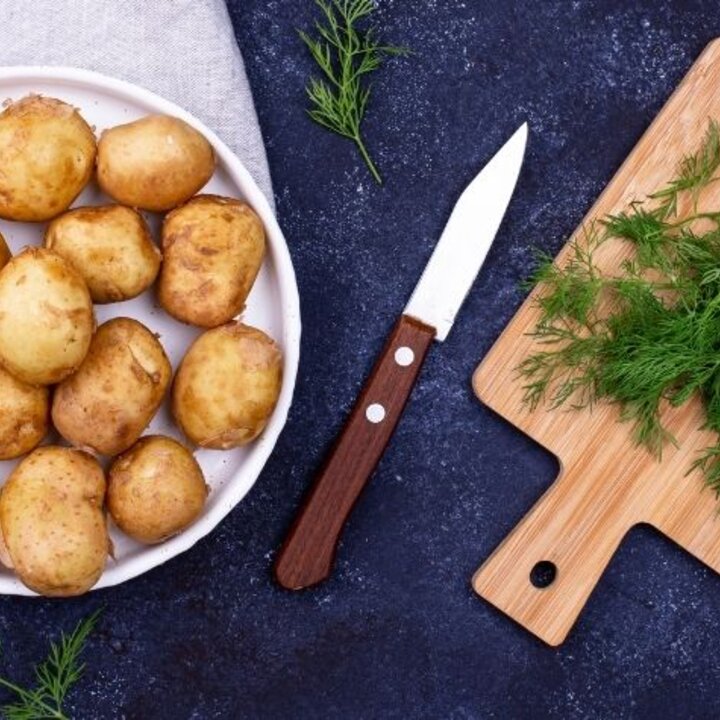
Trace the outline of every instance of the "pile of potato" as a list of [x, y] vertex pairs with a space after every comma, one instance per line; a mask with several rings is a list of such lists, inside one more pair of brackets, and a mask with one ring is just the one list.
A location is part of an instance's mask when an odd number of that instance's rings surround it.
[[[201, 515], [208, 491], [203, 474], [190, 449], [169, 437], [142, 435], [170, 389], [172, 414], [188, 441], [199, 447], [225, 450], [249, 443], [262, 432], [277, 402], [282, 380], [282, 355], [276, 343], [263, 332], [237, 321], [263, 261], [266, 240], [262, 222], [251, 208], [239, 199], [197, 194], [215, 172], [214, 149], [200, 133], [178, 118], [154, 115], [104, 131], [98, 140], [77, 109], [59, 100], [34, 94], [9, 105], [0, 115], [0, 219], [47, 224], [42, 247], [27, 247], [13, 258], [0, 234], [0, 460], [24, 457], [6, 480], [0, 495], [0, 558], [29, 588], [51, 597], [83, 594], [99, 580], [111, 549], [105, 512], [121, 530], [142, 543], [159, 543], [185, 529]], [[130, 300], [156, 283], [159, 304], [174, 318], [206, 329], [189, 348], [175, 375], [158, 336], [134, 318], [116, 317], [96, 328], [93, 304]], [[68, 209], [95, 173], [100, 187], [116, 204]], [[165, 212], [160, 249], [156, 246], [142, 211]], [[41, 445], [53, 426], [68, 445]], [[100, 462], [110, 457], [107, 474]]]

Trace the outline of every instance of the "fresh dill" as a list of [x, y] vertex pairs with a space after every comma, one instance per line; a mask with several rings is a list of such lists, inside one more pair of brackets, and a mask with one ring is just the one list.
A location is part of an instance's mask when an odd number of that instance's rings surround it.
[[35, 668], [35, 686], [31, 688], [24, 688], [0, 676], [0, 685], [13, 693], [17, 698], [15, 702], [3, 706], [0, 711], [4, 720], [70, 720], [63, 707], [68, 693], [81, 677], [86, 665], [79, 660], [88, 639], [97, 622], [101, 611], [99, 610], [87, 618], [79, 622], [69, 636], [62, 632], [59, 643], [51, 642], [50, 651], [47, 658]]
[[[702, 191], [715, 181], [720, 165], [720, 126], [711, 120], [699, 151], [681, 161], [677, 177], [643, 202], [634, 202], [626, 211], [597, 222], [573, 241], [567, 261], [561, 266], [543, 254], [528, 284], [540, 286], [535, 300], [541, 315], [533, 334], [541, 348], [521, 362], [517, 370], [524, 379], [525, 400], [532, 410], [544, 401], [555, 407], [567, 404], [580, 409], [601, 400], [619, 404], [622, 419], [631, 423], [636, 441], [660, 456], [665, 443], [676, 442], [662, 422], [662, 405], [680, 406], [694, 396], [702, 398], [706, 419], [704, 428], [719, 434], [718, 443], [702, 452], [691, 469], [701, 469], [709, 486], [720, 495], [720, 212], [699, 212], [698, 203]], [[614, 275], [601, 270], [595, 260], [598, 249], [609, 240], [630, 242], [633, 252]], [[683, 215], [684, 197], [690, 200], [691, 211]]]
[[704, 142], [701, 148], [696, 154], [687, 156], [681, 161], [677, 177], [670, 181], [665, 188], [652, 195], [651, 199], [661, 201], [657, 211], [665, 218], [676, 214], [678, 209], [678, 197], [685, 192], [690, 192], [695, 207], [700, 192], [715, 179], [715, 174], [720, 164], [720, 128], [715, 120], [711, 120]]
[[376, 181], [382, 185], [382, 178], [366, 147], [361, 127], [371, 95], [371, 87], [366, 77], [379, 69], [386, 56], [406, 56], [410, 52], [405, 48], [382, 44], [377, 38], [373, 27], [360, 28], [376, 9], [374, 0], [315, 0], [324, 20], [315, 22], [316, 38], [303, 31], [298, 31], [323, 75], [323, 79], [311, 78], [306, 89], [311, 105], [309, 116], [319, 125], [354, 142], [362, 158]]

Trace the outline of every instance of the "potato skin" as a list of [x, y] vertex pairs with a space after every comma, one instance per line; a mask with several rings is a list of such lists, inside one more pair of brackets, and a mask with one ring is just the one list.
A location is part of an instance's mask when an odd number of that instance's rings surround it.
[[0, 460], [4, 460], [16, 458], [28, 452], [37, 446], [47, 434], [49, 421], [49, 392], [47, 387], [29, 385], [18, 380], [5, 370], [0, 367]]
[[98, 146], [97, 173], [98, 181], [104, 192], [121, 204], [152, 211], [161, 212], [169, 210], [188, 200], [206, 184], [215, 170], [215, 156], [212, 147], [202, 134], [180, 119], [164, 115], [150, 115], [136, 121], [106, 130], [102, 133]]
[[204, 506], [208, 490], [200, 467], [190, 451], [185, 446], [170, 438], [161, 436], [148, 436], [142, 438], [132, 447], [115, 460], [109, 471], [107, 501], [109, 511], [114, 521], [123, 532], [142, 543], [159, 543], [182, 531], [198, 518]]
[[175, 377], [172, 394], [172, 412], [178, 424], [188, 438], [199, 446], [223, 450], [247, 444], [256, 438], [263, 430], [277, 402], [282, 382], [282, 354], [276, 343], [263, 332], [255, 328], [235, 322], [205, 332], [193, 343], [185, 356]]
[[109, 541], [105, 517], [102, 508], [106, 484], [102, 469], [96, 460], [79, 450], [55, 446], [45, 446], [37, 449], [21, 462], [10, 475], [0, 494], [0, 523], [8, 553], [16, 572], [23, 583], [36, 592], [49, 596], [69, 596], [83, 594], [96, 583], [104, 569], [109, 549]]
[[238, 200], [210, 195], [201, 195], [166, 216], [162, 232], [162, 245], [164, 257], [158, 288], [158, 298], [164, 309], [178, 320], [202, 327], [215, 327], [230, 321], [241, 312], [261, 266], [265, 250], [265, 232], [261, 220], [247, 204]]
[[171, 377], [171, 366], [162, 346], [153, 333], [136, 320], [128, 318], [115, 318], [101, 325], [96, 332], [85, 360], [77, 372], [56, 387], [52, 405], [52, 420], [59, 433], [72, 444], [85, 450], [106, 455], [115, 455], [127, 449], [138, 439], [153, 417], [161, 403]]
[[13, 569], [13, 562], [6, 544], [4, 537], [2, 533], [2, 527], [0, 523], [0, 564], [9, 569]]
[[11, 220], [30, 222], [39, 222], [53, 218], [67, 209], [89, 181], [93, 172], [96, 154], [96, 141], [93, 131], [75, 108], [57, 99], [35, 95], [30, 95], [6, 107], [0, 117], [0, 217]]
[[27, 248], [12, 259], [0, 272], [0, 363], [19, 380], [32, 385], [47, 385], [59, 382], [77, 369], [87, 354], [95, 324], [93, 308], [89, 292], [83, 279], [71, 265], [54, 253], [44, 248]]
[[0, 232], [0, 270], [8, 263], [12, 256], [12, 255], [2, 234]]
[[160, 252], [153, 242], [147, 224], [141, 215], [133, 209], [118, 205], [96, 207], [86, 207], [70, 210], [52, 221], [46, 230], [44, 246], [69, 261], [83, 277], [87, 284], [93, 301], [97, 303], [108, 303], [126, 300], [135, 297], [152, 285], [159, 271], [161, 258]]

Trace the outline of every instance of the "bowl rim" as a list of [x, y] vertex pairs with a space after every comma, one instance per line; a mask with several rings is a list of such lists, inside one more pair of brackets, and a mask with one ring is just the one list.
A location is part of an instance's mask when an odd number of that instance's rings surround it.
[[[193, 115], [175, 103], [139, 85], [91, 70], [68, 66], [23, 65], [19, 66], [0, 66], [0, 87], [7, 81], [30, 83], [37, 81], [106, 91], [123, 100], [150, 107], [152, 111], [179, 117], [203, 134], [213, 147], [220, 163], [263, 222], [278, 281], [283, 322], [282, 344], [284, 359], [283, 383], [276, 407], [265, 429], [232, 479], [223, 486], [223, 500], [213, 505], [188, 529], [159, 545], [147, 545], [143, 551], [115, 566], [112, 575], [105, 570], [92, 590], [115, 586], [138, 576], [186, 551], [213, 530], [248, 493], [257, 480], [271, 454], [286, 423], [292, 402], [299, 364], [301, 331], [300, 302], [296, 277], [287, 243], [268, 200], [243, 163], [215, 132]], [[14, 576], [10, 579], [13, 587], [0, 590], [0, 594], [35, 595]]]

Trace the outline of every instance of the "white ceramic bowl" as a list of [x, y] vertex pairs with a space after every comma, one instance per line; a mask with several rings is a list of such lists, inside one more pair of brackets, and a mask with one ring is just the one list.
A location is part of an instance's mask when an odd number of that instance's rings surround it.
[[[277, 407], [263, 435], [250, 446], [225, 452], [199, 449], [196, 454], [211, 490], [203, 515], [186, 531], [160, 545], [146, 546], [136, 543], [112, 526], [111, 531], [115, 552], [96, 588], [112, 586], [137, 576], [186, 550], [215, 527], [246, 494], [255, 482], [270, 454], [285, 423], [291, 402], [297, 372], [301, 328], [297, 285], [287, 246], [268, 202], [242, 163], [216, 135], [195, 118], [171, 102], [132, 84], [81, 69], [46, 67], [0, 67], [0, 100], [15, 100], [31, 92], [56, 97], [77, 107], [98, 134], [105, 128], [131, 121], [150, 113], [163, 113], [181, 118], [199, 130], [214, 147], [218, 160], [218, 170], [203, 191], [245, 199], [263, 219], [268, 236], [268, 253], [242, 317], [244, 321], [265, 331], [278, 341], [284, 351], [284, 381]], [[96, 307], [98, 323], [117, 316], [133, 316], [157, 333], [175, 369], [198, 330], [174, 321], [157, 305], [152, 290], [128, 302]], [[0, 221], [0, 230], [14, 253], [26, 245], [41, 245], [45, 225]], [[160, 410], [147, 431], [183, 439], [172, 421], [167, 402]], [[0, 593], [26, 595], [33, 594], [5, 569], [0, 574]], [[109, 201], [93, 183], [78, 199], [74, 205], [98, 204]], [[4, 480], [16, 462], [0, 462], [0, 480]], [[146, 214], [157, 238], [160, 217]], [[47, 441], [59, 442], [56, 435]]]

